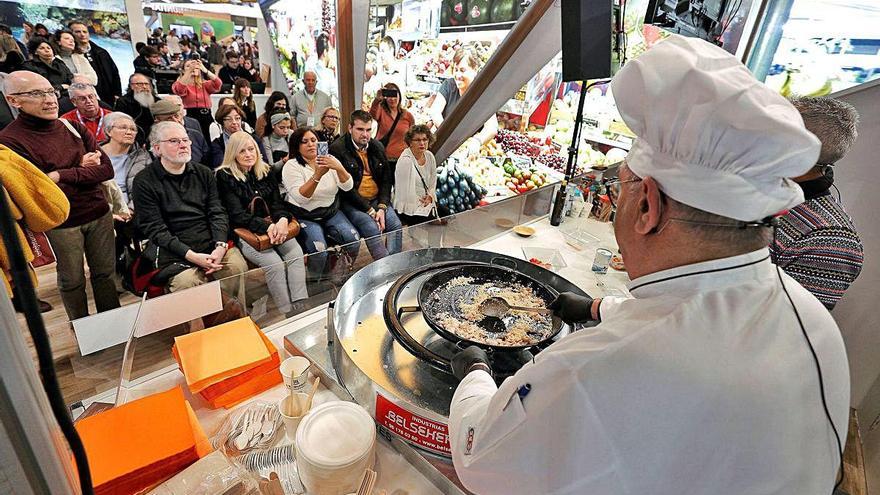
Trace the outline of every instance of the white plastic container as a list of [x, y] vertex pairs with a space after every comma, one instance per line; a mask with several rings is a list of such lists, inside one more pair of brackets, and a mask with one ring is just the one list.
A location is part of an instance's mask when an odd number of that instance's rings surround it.
[[297, 466], [301, 480], [310, 495], [343, 495], [356, 491], [365, 469], [373, 467], [375, 458], [376, 428], [372, 418], [366, 410], [354, 403], [343, 401], [331, 401], [312, 408], [301, 422], [296, 432], [295, 445], [295, 453]]

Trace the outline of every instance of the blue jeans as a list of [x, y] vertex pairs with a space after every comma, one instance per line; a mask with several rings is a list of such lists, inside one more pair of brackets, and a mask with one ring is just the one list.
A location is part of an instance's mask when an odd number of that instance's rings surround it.
[[346, 252], [353, 259], [357, 258], [360, 247], [360, 236], [356, 228], [350, 223], [348, 219], [340, 210], [333, 216], [320, 222], [305, 220], [299, 221], [301, 229], [297, 239], [304, 251], [308, 255], [308, 266], [311, 274], [323, 274], [326, 267], [328, 243], [343, 245]]
[[[385, 213], [385, 237], [379, 237], [381, 233], [375, 220], [368, 214], [348, 204], [343, 202], [340, 208], [364, 239], [374, 260], [382, 258], [388, 255], [400, 252], [402, 248], [402, 224], [393, 208], [389, 207]], [[377, 204], [375, 200], [370, 204], [375, 208]], [[385, 243], [387, 237], [387, 249]]]

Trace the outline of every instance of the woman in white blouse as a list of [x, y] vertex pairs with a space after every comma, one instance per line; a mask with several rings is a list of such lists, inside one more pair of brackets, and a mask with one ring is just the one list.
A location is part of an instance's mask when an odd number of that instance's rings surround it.
[[356, 259], [360, 246], [360, 237], [356, 229], [339, 209], [338, 194], [340, 190], [347, 191], [353, 187], [353, 179], [338, 160], [331, 155], [318, 156], [318, 138], [310, 128], [302, 127], [290, 134], [289, 147], [291, 160], [287, 161], [282, 170], [282, 181], [286, 194], [286, 199], [292, 206], [295, 218], [299, 221], [301, 229], [297, 238], [308, 257], [309, 270], [315, 275], [323, 273], [327, 257], [325, 251], [329, 241], [341, 245], [352, 259]]
[[422, 125], [415, 125], [410, 128], [405, 135], [404, 139], [407, 146], [401, 154], [398, 160], [395, 173], [395, 189], [393, 205], [403, 225], [414, 225], [426, 222], [436, 218], [436, 190], [437, 178], [435, 157], [428, 149], [433, 140], [433, 136], [428, 126]]

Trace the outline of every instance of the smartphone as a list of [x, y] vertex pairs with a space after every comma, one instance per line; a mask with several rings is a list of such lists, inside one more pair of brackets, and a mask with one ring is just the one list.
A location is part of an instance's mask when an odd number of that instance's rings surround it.
[[329, 154], [329, 144], [330, 143], [321, 141], [317, 143], [317, 155], [320, 156], [324, 156]]
[[398, 94], [397, 90], [393, 89], [382, 89], [382, 96], [385, 97], [394, 97], [398, 96]]

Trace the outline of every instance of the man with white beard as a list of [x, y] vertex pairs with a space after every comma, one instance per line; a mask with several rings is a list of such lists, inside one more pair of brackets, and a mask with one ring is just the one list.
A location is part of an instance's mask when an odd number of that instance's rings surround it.
[[[158, 284], [166, 284], [171, 292], [185, 289], [238, 274], [247, 270], [247, 264], [237, 247], [229, 245], [228, 216], [220, 200], [214, 176], [209, 168], [191, 161], [190, 140], [182, 124], [168, 121], [155, 124], [150, 134], [150, 146], [156, 160], [136, 176], [133, 183], [133, 193], [136, 226], [150, 240], [144, 255], [157, 254], [153, 261], [160, 270], [151, 282]], [[226, 280], [225, 293], [235, 295], [237, 280]]]
[[128, 90], [124, 95], [117, 100], [114, 109], [127, 114], [133, 118], [138, 128], [138, 136], [137, 141], [139, 145], [144, 145], [147, 141], [154, 119], [149, 107], [159, 99], [156, 94], [151, 80], [147, 75], [136, 73], [130, 76]]

